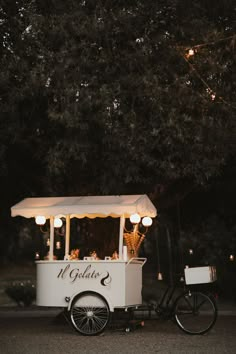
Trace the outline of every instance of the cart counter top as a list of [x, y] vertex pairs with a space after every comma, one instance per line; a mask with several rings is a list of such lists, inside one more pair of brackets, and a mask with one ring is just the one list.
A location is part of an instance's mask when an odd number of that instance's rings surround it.
[[39, 260], [34, 262], [37, 264], [48, 264], [63, 263], [61, 264], [70, 263], [92, 263], [107, 263], [127, 263], [127, 261], [121, 259], [115, 260], [94, 260], [89, 259], [85, 260], [55, 260], [51, 261], [47, 260]]

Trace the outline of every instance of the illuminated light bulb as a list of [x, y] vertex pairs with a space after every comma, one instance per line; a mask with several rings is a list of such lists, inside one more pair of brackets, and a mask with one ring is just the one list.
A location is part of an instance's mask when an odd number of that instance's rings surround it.
[[234, 261], [234, 255], [232, 253], [229, 258], [231, 260], [229, 261]]
[[60, 241], [57, 241], [56, 244], [56, 249], [60, 249], [61, 248], [61, 244]]
[[193, 253], [193, 249], [189, 249], [189, 254], [192, 255]]
[[48, 237], [46, 244], [49, 248], [50, 245], [50, 239]]
[[152, 225], [152, 219], [149, 217], [144, 217], [142, 220], [142, 222], [143, 226], [148, 227]]
[[138, 224], [140, 222], [141, 218], [139, 214], [135, 213], [136, 214], [133, 214], [130, 216], [130, 220], [132, 224]]
[[157, 277], [158, 280], [163, 280], [162, 273], [160, 272], [158, 272]]
[[196, 51], [195, 50], [191, 48], [191, 49], [188, 50], [185, 55], [187, 59], [192, 56], [194, 56], [194, 55]]
[[44, 225], [46, 223], [46, 219], [45, 216], [36, 216], [35, 219], [36, 224], [39, 225]]
[[56, 228], [60, 228], [63, 224], [62, 220], [59, 218], [55, 218], [54, 221], [54, 227]]
[[216, 97], [216, 95], [215, 94], [211, 94], [211, 98], [213, 102], [214, 101]]
[[193, 56], [195, 53], [194, 49], [189, 49], [188, 54], [188, 56]]
[[35, 254], [35, 258], [37, 261], [40, 257], [38, 252], [36, 252]]

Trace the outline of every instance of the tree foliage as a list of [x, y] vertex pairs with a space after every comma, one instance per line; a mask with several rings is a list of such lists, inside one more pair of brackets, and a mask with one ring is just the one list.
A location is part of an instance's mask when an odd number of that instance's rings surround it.
[[[1, 76], [0, 107], [2, 116], [0, 130], [3, 143], [0, 150], [1, 172], [4, 176], [14, 175], [25, 181], [21, 187], [25, 194], [79, 194], [151, 192], [176, 181], [186, 180], [191, 184], [203, 184], [216, 175], [232, 153], [232, 146], [234, 125], [236, 84], [234, 68], [235, 62], [235, 23], [236, 9], [233, 1], [221, 1], [219, 5], [212, 1], [199, 0], [194, 2], [173, 0], [161, 1], [86, 1], [21, 0], [12, 2], [4, 1], [0, 8], [1, 60]], [[187, 50], [192, 47], [196, 48], [194, 57], [186, 58]]]

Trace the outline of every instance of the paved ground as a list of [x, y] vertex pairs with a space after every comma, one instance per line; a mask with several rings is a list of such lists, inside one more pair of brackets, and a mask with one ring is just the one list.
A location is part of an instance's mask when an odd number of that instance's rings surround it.
[[5, 300], [2, 305], [0, 303], [0, 354], [52, 354], [56, 353], [71, 354], [94, 354], [98, 353], [109, 354], [127, 354], [148, 354], [152, 353], [169, 354], [213, 354], [236, 353], [236, 304], [232, 302], [226, 301], [218, 300], [219, 316], [215, 326], [208, 335], [200, 336], [191, 336], [183, 333], [172, 321], [150, 320], [145, 320], [145, 326], [127, 334], [123, 329], [115, 327], [106, 329], [102, 336], [92, 337], [84, 337], [78, 334], [74, 330], [61, 314], [61, 308], [48, 308], [33, 306], [25, 308], [18, 307], [13, 301], [6, 297], [1, 298]]
[[102, 336], [92, 337], [85, 337], [78, 334], [72, 329], [62, 316], [57, 316], [56, 313], [51, 312], [46, 316], [42, 312], [40, 316], [37, 310], [34, 317], [30, 310], [31, 316], [24, 317], [17, 315], [9, 317], [5, 316], [0, 316], [0, 352], [3, 354], [41, 354], [48, 353], [52, 354], [56, 353], [71, 354], [95, 354], [93, 353], [114, 354], [135, 354], [139, 353], [146, 354], [154, 353], [173, 354], [213, 354], [236, 353], [236, 316], [220, 316], [211, 332], [206, 335], [200, 336], [192, 336], [184, 334], [172, 321], [149, 320], [145, 321], [144, 327], [135, 330], [128, 333], [120, 329], [107, 329]]

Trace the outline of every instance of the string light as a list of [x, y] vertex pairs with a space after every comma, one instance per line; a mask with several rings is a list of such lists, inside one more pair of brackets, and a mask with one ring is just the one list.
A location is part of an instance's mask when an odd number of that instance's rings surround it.
[[235, 41], [236, 39], [236, 34], [223, 38], [222, 38], [215, 41], [210, 41], [206, 43], [195, 45], [190, 48], [184, 48], [184, 55], [183, 52], [183, 47], [178, 47], [177, 49], [183, 58], [188, 64], [191, 69], [197, 76], [206, 88], [207, 88], [207, 92], [211, 101], [215, 101], [217, 97], [217, 102], [219, 103], [221, 102], [231, 107], [236, 109], [236, 106], [231, 103], [227, 102], [222, 96], [216, 95], [215, 91], [213, 90], [203, 78], [192, 63], [188, 60], [194, 56], [198, 49], [209, 46], [212, 46], [220, 42], [228, 41], [230, 40]]
[[229, 258], [231, 260], [229, 261], [234, 261], [234, 255], [232, 253]]
[[[184, 59], [188, 64], [191, 69], [200, 80], [206, 88], [206, 92], [210, 95], [211, 99], [211, 100], [215, 100], [216, 96], [216, 95], [213, 90], [212, 90], [208, 84], [202, 77], [193, 65], [194, 64], [190, 63], [186, 57], [182, 55], [182, 56]], [[220, 96], [219, 98], [221, 98], [223, 100]]]
[[195, 45], [190, 48], [195, 51], [200, 48], [208, 46], [212, 46], [220, 42], [227, 41], [231, 39], [236, 39], [236, 34], [223, 38], [217, 39], [219, 40], [211, 41]]
[[213, 92], [211, 95], [211, 99], [214, 101], [216, 97], [216, 96]]
[[193, 56], [194, 56], [195, 52], [195, 50], [191, 48], [192, 49], [189, 49], [186, 53], [186, 55], [185, 55], [187, 59]]

